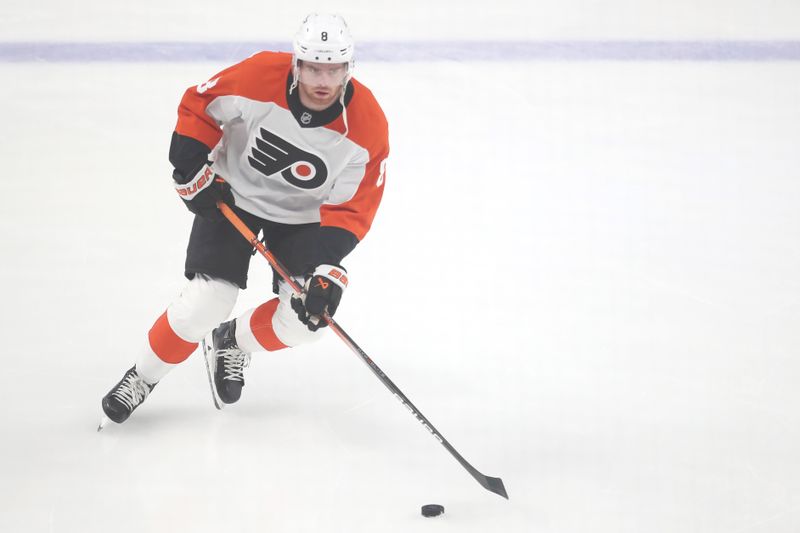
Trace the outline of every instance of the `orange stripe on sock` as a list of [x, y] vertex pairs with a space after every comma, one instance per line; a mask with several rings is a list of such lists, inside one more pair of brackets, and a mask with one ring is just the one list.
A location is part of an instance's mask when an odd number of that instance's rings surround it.
[[173, 330], [168, 321], [167, 314], [165, 311], [157, 320], [151, 329], [148, 334], [150, 346], [154, 353], [162, 360], [167, 363], [176, 364], [186, 360], [194, 351], [199, 344], [188, 342], [178, 336]]
[[288, 347], [280, 341], [274, 332], [272, 324], [272, 319], [278, 307], [279, 298], [274, 298], [255, 309], [251, 316], [250, 323], [251, 330], [257, 341], [268, 351], [275, 351]]

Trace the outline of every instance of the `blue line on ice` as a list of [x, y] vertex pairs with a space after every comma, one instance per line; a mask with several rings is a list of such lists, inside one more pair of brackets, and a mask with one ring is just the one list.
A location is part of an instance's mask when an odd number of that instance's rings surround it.
[[[358, 60], [365, 61], [403, 62], [411, 61], [623, 61], [800, 61], [800, 41], [650, 41], [436, 41], [368, 42], [360, 43]], [[0, 62], [161, 62], [228, 61], [242, 59], [260, 50], [288, 50], [286, 42], [259, 42], [0, 42]]]

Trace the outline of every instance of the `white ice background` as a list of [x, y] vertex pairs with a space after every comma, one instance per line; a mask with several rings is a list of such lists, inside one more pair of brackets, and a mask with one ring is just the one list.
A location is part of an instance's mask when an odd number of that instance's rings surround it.
[[[421, 63], [359, 63], [357, 75], [377, 95], [390, 121], [392, 149], [384, 201], [371, 232], [346, 261], [352, 282], [336, 318], [457, 449], [484, 474], [503, 477], [509, 502], [481, 489], [336, 337], [330, 334], [317, 345], [254, 356], [241, 402], [219, 413], [212, 406], [202, 361], [197, 354], [167, 376], [129, 421], [97, 433], [101, 398], [131, 364], [152, 323], [183, 285], [182, 266], [191, 217], [171, 189], [167, 150], [183, 89], [206, 79], [226, 64], [127, 63], [0, 64], [1, 161], [0, 252], [2, 360], [0, 367], [0, 532], [401, 532], [788, 533], [800, 530], [800, 280], [800, 62], [487, 62], [453, 61]], [[454, 16], [452, 9], [351, 2], [339, 6], [358, 33], [379, 40], [378, 21], [396, 38], [499, 38], [505, 21], [512, 38], [795, 38], [799, 19], [795, 3], [763, 2], [705, 2], [667, 18], [662, 4], [617, 1], [595, 26], [590, 18], [600, 3], [576, 2], [548, 6], [549, 26], [533, 4], [505, 2]], [[288, 39], [309, 3], [282, 10], [263, 36], [255, 34], [254, 16], [270, 20], [269, 4], [208, 2], [150, 5], [150, 12], [85, 1], [71, 11], [47, 1], [4, 8], [4, 40], [238, 39]], [[249, 289], [241, 294], [235, 315], [271, 297], [267, 263], [254, 256]], [[418, 513], [422, 503], [443, 503], [446, 515], [427, 520]], [[231, 24], [213, 25], [214, 17], [231, 18], [229, 9], [239, 9], [243, 35]]]

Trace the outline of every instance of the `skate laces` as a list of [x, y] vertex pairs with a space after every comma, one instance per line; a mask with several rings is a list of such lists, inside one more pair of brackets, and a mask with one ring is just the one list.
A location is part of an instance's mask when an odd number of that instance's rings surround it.
[[249, 365], [251, 358], [250, 354], [243, 351], [237, 348], [232, 349], [221, 349], [217, 351], [217, 356], [223, 358], [223, 364], [225, 372], [224, 379], [238, 381], [244, 381], [243, 376], [243, 369]]
[[128, 409], [132, 410], [142, 402], [149, 395], [151, 388], [134, 371], [125, 376], [122, 382], [111, 395], [124, 404]]

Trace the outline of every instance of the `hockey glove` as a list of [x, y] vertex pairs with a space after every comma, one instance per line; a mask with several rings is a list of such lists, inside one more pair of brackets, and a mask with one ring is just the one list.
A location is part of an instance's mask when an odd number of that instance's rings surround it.
[[292, 296], [291, 303], [292, 307], [298, 315], [298, 317], [312, 332], [328, 325], [322, 316], [326, 310], [331, 317], [335, 313], [348, 282], [347, 274], [344, 268], [336, 265], [319, 265], [307, 279], [302, 296]]
[[212, 171], [208, 164], [204, 164], [194, 175], [192, 179], [185, 183], [180, 183], [181, 177], [176, 170], [173, 174], [176, 190], [188, 209], [193, 213], [201, 217], [212, 220], [220, 220], [224, 217], [216, 205], [218, 200], [222, 200], [230, 206], [234, 205], [234, 199], [229, 185], [221, 178]]

